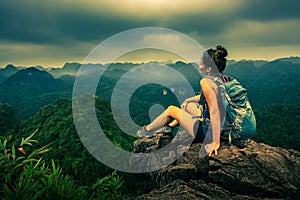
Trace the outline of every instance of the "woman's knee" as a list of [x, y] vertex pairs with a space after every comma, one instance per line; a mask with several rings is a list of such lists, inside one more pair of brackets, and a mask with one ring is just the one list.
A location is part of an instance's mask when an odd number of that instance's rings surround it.
[[187, 104], [186, 107], [185, 111], [193, 115], [200, 115], [201, 111], [200, 113], [200, 109], [199, 104], [198, 104], [194, 102], [191, 102]]
[[181, 109], [175, 106], [171, 105], [167, 107], [169, 108], [166, 109], [167, 114], [170, 116], [171, 116], [177, 111]]

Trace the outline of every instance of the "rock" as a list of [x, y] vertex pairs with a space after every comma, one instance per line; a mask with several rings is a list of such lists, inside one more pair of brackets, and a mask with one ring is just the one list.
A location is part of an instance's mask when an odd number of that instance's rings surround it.
[[140, 152], [146, 153], [160, 149], [162, 147], [170, 142], [173, 138], [171, 135], [166, 135], [159, 133], [161, 134], [157, 134], [155, 137], [149, 138], [145, 138], [137, 140], [134, 143], [134, 147], [133, 152], [138, 153], [142, 153]]
[[218, 199], [227, 200], [246, 200], [257, 199], [257, 198], [249, 196], [244, 195], [234, 194], [220, 187], [215, 184], [207, 183], [201, 180], [191, 180], [189, 181], [177, 180], [161, 188], [152, 190], [149, 194], [147, 194], [131, 199], [132, 200], [158, 200], [156, 199], [165, 200], [192, 200], [197, 199], [214, 200]]
[[[134, 199], [267, 199], [293, 199], [300, 197], [300, 152], [293, 150], [289, 150], [277, 147], [272, 147], [266, 144], [250, 141], [247, 147], [242, 149], [232, 145], [232, 147], [222, 143], [217, 155], [210, 157], [199, 158], [200, 143], [195, 143], [188, 147], [185, 147], [186, 152], [177, 160], [171, 164], [156, 171], [150, 173], [149, 186], [151, 192]], [[162, 148], [162, 144], [166, 144], [172, 142], [172, 137], [159, 134], [152, 138], [142, 139], [135, 142], [135, 151], [142, 152], [142, 151], [149, 152]], [[178, 150], [174, 150], [174, 154]], [[161, 158], [162, 160], [168, 158]]]

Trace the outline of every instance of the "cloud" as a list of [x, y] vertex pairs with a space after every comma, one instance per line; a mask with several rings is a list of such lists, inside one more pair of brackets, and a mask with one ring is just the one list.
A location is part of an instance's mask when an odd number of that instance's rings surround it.
[[50, 19], [50, 12], [46, 8], [37, 6], [34, 4], [30, 4], [29, 1], [5, 1], [1, 3], [0, 12], [0, 25], [1, 29], [0, 36], [1, 40], [23, 42], [23, 41], [37, 43], [41, 43], [50, 42], [58, 36], [58, 30], [51, 28], [54, 26], [55, 22]]
[[300, 40], [297, 34], [296, 34], [299, 30], [300, 19], [296, 20], [285, 20], [265, 22], [257, 21], [236, 21], [231, 28], [227, 30], [223, 40], [229, 41], [233, 44], [247, 46], [255, 46], [259, 45], [263, 46], [284, 45], [300, 45]]
[[[123, 32], [107, 39], [100, 43], [89, 55], [84, 62], [90, 63], [89, 62], [95, 63], [102, 62], [106, 63], [110, 62], [123, 55], [132, 51], [147, 49], [156, 49], [166, 51], [168, 51], [171, 57], [169, 59], [171, 60], [175, 57], [180, 57], [191, 62], [199, 60], [199, 56], [203, 51], [203, 47], [198, 43], [190, 37], [184, 34], [169, 29], [153, 27], [149, 27], [145, 28], [138, 28]], [[158, 55], [153, 51], [146, 51], [148, 61], [150, 55]], [[166, 58], [166, 53], [165, 56], [158, 56], [153, 58], [152, 61], [156, 58]], [[136, 51], [134, 55], [138, 55]]]
[[[300, 18], [300, 2], [293, 0], [267, 0], [263, 1], [253, 0], [191, 0], [187, 1], [177, 0], [126, 0], [122, 1], [116, 0], [53, 0], [49, 1], [29, 0], [18, 1], [2, 0], [0, 10], [0, 43], [1, 49], [6, 49], [6, 53], [1, 53], [2, 57], [0, 64], [22, 58], [30, 60], [36, 60], [41, 57], [45, 58], [47, 54], [57, 55], [61, 59], [65, 55], [64, 60], [72, 59], [76, 56], [88, 54], [88, 50], [107, 38], [126, 30], [141, 27], [161, 27], [173, 29], [189, 35], [206, 48], [212, 47], [219, 43], [236, 48], [247, 45], [255, 47], [272, 46], [278, 48], [278, 46], [294, 46], [299, 44], [298, 34], [300, 30], [299, 24]], [[33, 50], [32, 54], [19, 50], [16, 46]], [[70, 52], [76, 52], [73, 56]], [[43, 57], [41, 52], [46, 53]], [[40, 53], [36, 51], [37, 46]]]
[[132, 28], [147, 26], [157, 26], [169, 28], [186, 33], [191, 33], [196, 32], [202, 35], [214, 35], [219, 34], [233, 25], [237, 21], [243, 20], [252, 21], [270, 21], [284, 19], [299, 19], [300, 15], [298, 11], [299, 5], [298, 1], [290, 0], [286, 1], [276, 0], [269, 0], [263, 1], [253, 0], [249, 1], [243, 0], [228, 0], [224, 1], [212, 0], [191, 0], [185, 2], [181, 0], [175, 0], [171, 2], [167, 0], [129, 0], [125, 1], [111, 0], [91, 0], [87, 1], [81, 0], [57, 0], [49, 1], [28, 0], [24, 1], [4, 1], [0, 8], [0, 26], [2, 29], [0, 33], [1, 40], [11, 41], [28, 42], [40, 44], [54, 43], [59, 44], [64, 44], [75, 41], [100, 41], [110, 36]]
[[[0, 8], [0, 25], [3, 29], [0, 34], [2, 40], [26, 42], [39, 43], [64, 43], [74, 41], [72, 40], [89, 41], [100, 40], [117, 33], [128, 29], [145, 26], [159, 26], [169, 28], [173, 28], [180, 31], [188, 32], [196, 29], [200, 32], [210, 32], [220, 30], [227, 24], [223, 17], [218, 18], [218, 16], [228, 14], [239, 6], [238, 0], [229, 0], [224, 3], [218, 1], [204, 0], [200, 1], [196, 0], [192, 0], [185, 2], [179, 0], [175, 0], [171, 2], [166, 0], [129, 0], [125, 1], [109, 0], [89, 0], [91, 1], [77, 0], [70, 1], [66, 0], [56, 0], [43, 2], [36, 0], [28, 0], [24, 1], [4, 1]], [[214, 13], [210, 12], [214, 9]]]
[[283, 0], [263, 0], [265, 1], [257, 0], [253, 0], [249, 1], [247, 0], [243, 0], [243, 5], [236, 13], [238, 18], [257, 21], [269, 21], [291, 19], [299, 19], [300, 17], [299, 9], [300, 7], [300, 3], [299, 1], [289, 0], [281, 1]]
[[67, 62], [78, 62], [82, 63], [87, 54], [87, 52], [91, 51], [94, 46], [88, 43], [83, 43], [81, 42], [72, 44], [65, 48], [63, 48], [60, 46], [48, 44], [49, 45], [42, 44], [22, 43], [4, 42], [0, 43], [0, 67], [5, 67], [9, 62], [17, 66], [28, 66], [26, 67], [33, 66], [41, 65], [44, 67], [61, 67]]

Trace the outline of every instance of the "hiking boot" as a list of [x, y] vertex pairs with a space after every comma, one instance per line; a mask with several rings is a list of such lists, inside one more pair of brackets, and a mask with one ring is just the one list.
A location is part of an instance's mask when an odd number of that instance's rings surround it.
[[155, 131], [155, 134], [162, 133], [169, 134], [173, 132], [173, 129], [172, 128], [168, 126], [165, 126]]
[[138, 137], [145, 138], [153, 137], [155, 134], [154, 135], [153, 131], [147, 131], [146, 129], [146, 125], [144, 126], [140, 129], [138, 130], [136, 134], [137, 134]]
[[244, 148], [248, 146], [249, 140], [247, 139], [236, 139], [232, 141], [232, 144], [238, 147], [239, 148]]

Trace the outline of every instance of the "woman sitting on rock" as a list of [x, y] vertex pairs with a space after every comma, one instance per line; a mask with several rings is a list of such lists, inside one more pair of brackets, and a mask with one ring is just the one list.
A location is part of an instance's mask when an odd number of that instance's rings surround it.
[[[222, 80], [226, 79], [222, 74], [226, 67], [226, 57], [228, 54], [226, 49], [219, 45], [214, 49], [210, 49], [204, 52], [199, 64], [199, 71], [203, 77], [200, 82], [200, 85], [203, 95], [197, 95], [193, 97], [185, 99], [180, 108], [175, 106], [170, 106], [151, 123], [142, 127], [143, 128], [137, 131], [138, 137], [149, 137], [158, 132], [171, 132], [174, 127], [180, 124], [191, 136], [195, 138], [202, 137], [199, 135], [204, 133], [209, 140], [204, 147], [208, 156], [211, 156], [214, 151], [216, 156], [220, 145], [221, 121], [223, 121], [224, 115], [224, 106], [219, 96], [218, 86], [213, 79], [204, 76], [218, 77]], [[210, 119], [211, 129], [204, 128], [201, 124], [200, 118], [195, 116], [199, 116]], [[162, 127], [164, 127], [158, 131], [153, 131]], [[202, 106], [198, 106], [200, 102]]]

